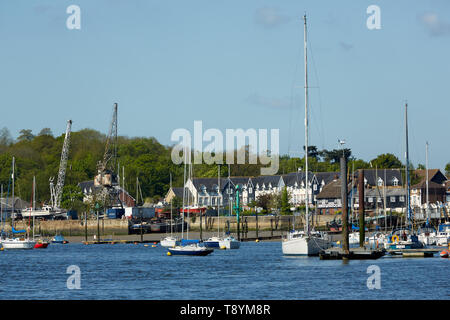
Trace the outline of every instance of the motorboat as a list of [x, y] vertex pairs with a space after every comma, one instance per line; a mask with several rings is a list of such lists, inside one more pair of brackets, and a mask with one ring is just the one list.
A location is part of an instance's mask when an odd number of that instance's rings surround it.
[[418, 233], [418, 238], [421, 243], [426, 246], [431, 245], [435, 245], [437, 240], [436, 235], [437, 237], [437, 233], [435, 228], [430, 226], [425, 226], [427, 227], [423, 227], [419, 228]]
[[230, 235], [223, 239], [219, 240], [219, 246], [220, 248], [231, 249], [239, 249], [240, 247], [240, 241], [239, 241], [232, 236]]
[[224, 239], [219, 237], [213, 236], [204, 241], [203, 242], [204, 246], [210, 248], [219, 248], [220, 246], [219, 242], [224, 240]]
[[62, 244], [66, 244], [69, 242], [61, 235], [55, 235], [52, 239], [51, 243]]
[[436, 236], [436, 245], [439, 246], [447, 246], [450, 242], [450, 223], [443, 223], [445, 224], [440, 224], [438, 227], [438, 232]]
[[409, 228], [401, 228], [395, 230], [388, 236], [388, 240], [385, 245], [385, 248], [393, 250], [400, 249], [419, 249], [425, 246], [419, 241], [418, 236], [413, 233]]

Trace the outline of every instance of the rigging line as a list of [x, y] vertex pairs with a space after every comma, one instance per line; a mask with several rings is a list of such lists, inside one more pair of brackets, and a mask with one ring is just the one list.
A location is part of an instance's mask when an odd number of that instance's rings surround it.
[[[319, 116], [320, 122], [320, 128], [321, 132], [320, 136], [322, 140], [322, 149], [324, 149], [324, 129], [323, 125], [322, 108], [322, 102], [318, 75], [314, 57], [312, 48], [312, 44], [311, 39], [309, 42], [309, 48], [311, 59], [313, 63], [313, 67], [317, 83], [319, 106], [320, 118]], [[309, 29], [308, 32], [308, 38], [310, 39], [309, 35]]]
[[294, 73], [291, 85], [290, 109], [289, 126], [288, 147], [288, 155], [291, 150], [291, 144], [292, 126], [292, 122], [294, 118], [293, 116], [294, 102], [295, 98], [294, 97], [295, 82], [297, 77], [302, 48], [299, 46], [295, 61], [296, 61], [295, 66]]

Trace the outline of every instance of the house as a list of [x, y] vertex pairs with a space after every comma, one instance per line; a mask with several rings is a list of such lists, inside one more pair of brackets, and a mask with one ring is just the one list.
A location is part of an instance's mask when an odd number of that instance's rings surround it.
[[324, 186], [321, 191], [316, 197], [316, 209], [318, 214], [334, 214], [342, 209], [341, 188], [341, 183], [342, 185], [341, 179], [334, 179]]
[[411, 187], [411, 207], [423, 207], [423, 205], [427, 203], [427, 180], [428, 182], [428, 198], [429, 203], [434, 204], [441, 204], [446, 202], [446, 191], [447, 193], [446, 184], [447, 178], [442, 173], [439, 169], [428, 169], [428, 181], [427, 178], [427, 170], [415, 170], [414, 174], [419, 178], [420, 178], [420, 182], [412, 186]]
[[[297, 206], [301, 204], [305, 204], [306, 198], [306, 173], [302, 171], [291, 173], [282, 176], [284, 184], [290, 194], [290, 203], [295, 206]], [[316, 201], [317, 194], [321, 191], [321, 186], [317, 179], [317, 176], [310, 171], [308, 174], [308, 203], [313, 205]]]

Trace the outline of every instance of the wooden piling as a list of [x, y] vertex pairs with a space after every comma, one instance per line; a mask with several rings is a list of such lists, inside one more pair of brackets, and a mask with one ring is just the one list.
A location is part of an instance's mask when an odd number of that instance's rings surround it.
[[364, 247], [365, 235], [365, 218], [364, 214], [365, 208], [365, 192], [364, 187], [365, 189], [364, 182], [364, 169], [360, 169], [359, 172], [358, 179], [358, 183], [359, 205], [359, 236], [360, 234], [359, 244], [361, 248]]
[[344, 155], [340, 160], [340, 167], [341, 173], [340, 171], [341, 181], [341, 191], [342, 213], [342, 220], [343, 242], [343, 250], [345, 254], [349, 254], [349, 239], [348, 216], [348, 206], [347, 195], [348, 197], [347, 190], [347, 175], [346, 160]]

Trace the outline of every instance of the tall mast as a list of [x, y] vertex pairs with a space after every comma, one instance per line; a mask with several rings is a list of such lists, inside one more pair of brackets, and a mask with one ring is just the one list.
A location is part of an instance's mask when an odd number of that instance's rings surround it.
[[15, 165], [15, 159], [13, 156], [12, 163], [12, 196], [12, 225], [14, 228], [14, 205], [15, 204], [14, 197], [14, 183]]
[[405, 121], [406, 127], [405, 125], [406, 131], [406, 177], [407, 187], [406, 208], [408, 225], [410, 222], [411, 215], [410, 208], [410, 185], [409, 164], [409, 157], [408, 136], [408, 117], [407, 108], [408, 106], [406, 102], [405, 105]]
[[220, 212], [220, 163], [218, 166], [218, 195], [217, 202], [218, 220], [218, 236], [219, 238], [220, 230], [220, 216], [219, 218]]
[[[171, 218], [171, 235], [172, 237], [173, 229], [172, 231], [173, 227], [173, 218], [172, 214], [173, 208], [172, 202], [173, 204], [173, 197], [170, 202], [170, 206]], [[172, 175], [170, 172], [170, 189], [173, 193], [172, 184]]]
[[305, 92], [305, 175], [306, 195], [305, 199], [306, 225], [306, 232], [308, 235], [310, 231], [309, 228], [309, 192], [308, 169], [308, 92], [307, 59], [307, 30], [306, 13], [304, 16], [304, 53], [305, 75], [305, 88], [304, 86]]
[[428, 171], [428, 142], [426, 142], [426, 216], [427, 220], [426, 221], [428, 226], [429, 212], [429, 183], [428, 178], [429, 180]]

